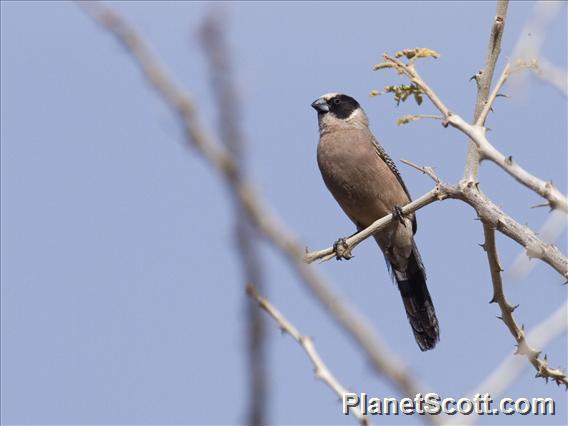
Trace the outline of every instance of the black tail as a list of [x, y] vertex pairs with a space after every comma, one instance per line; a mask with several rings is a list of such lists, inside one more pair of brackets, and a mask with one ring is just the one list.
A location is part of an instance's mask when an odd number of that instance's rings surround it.
[[395, 269], [395, 266], [391, 264], [392, 271], [398, 285], [403, 301], [408, 319], [412, 328], [417, 343], [422, 351], [433, 349], [439, 340], [439, 326], [434, 307], [426, 283], [426, 274], [417, 248], [414, 245], [412, 253], [409, 259], [406, 273], [401, 273]]

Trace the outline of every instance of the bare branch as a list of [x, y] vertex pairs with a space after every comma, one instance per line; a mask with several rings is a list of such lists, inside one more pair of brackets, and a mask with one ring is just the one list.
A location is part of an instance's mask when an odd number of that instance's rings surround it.
[[420, 166], [408, 160], [401, 160], [402, 163], [411, 167], [421, 172], [431, 178], [435, 183], [437, 185], [441, 182], [440, 178], [436, 175], [434, 170], [432, 167], [426, 166]]
[[[349, 391], [344, 387], [339, 382], [323, 361], [315, 348], [313, 341], [310, 337], [301, 334], [299, 330], [290, 322], [265, 298], [260, 295], [254, 286], [250, 285], [247, 288], [247, 294], [253, 299], [257, 301], [259, 306], [269, 314], [276, 322], [282, 331], [289, 334], [302, 348], [308, 356], [314, 367], [314, 373], [315, 377], [324, 383], [342, 399]], [[370, 425], [369, 418], [361, 413], [360, 409], [356, 407], [350, 411], [361, 425]]]
[[[274, 217], [265, 206], [250, 184], [245, 181], [235, 179], [236, 169], [233, 157], [224, 149], [214, 142], [210, 135], [206, 133], [197, 114], [197, 110], [192, 98], [173, 82], [150, 51], [142, 37], [115, 12], [99, 3], [80, 3], [84, 10], [105, 29], [115, 36], [133, 58], [149, 82], [172, 110], [177, 113], [185, 128], [188, 147], [196, 149], [225, 181], [229, 189], [235, 193], [237, 199], [255, 226], [268, 242], [274, 246], [287, 260], [300, 279], [326, 309], [331, 316], [356, 342], [364, 351], [374, 369], [407, 396], [413, 396], [425, 388], [419, 385], [395, 355], [390, 352], [374, 331], [361, 316], [345, 302], [331, 291], [323, 278], [311, 267], [303, 262], [303, 246]], [[441, 420], [436, 416], [427, 416], [428, 421], [438, 424]]]
[[[496, 13], [492, 25], [492, 29], [490, 35], [484, 69], [477, 75], [476, 80], [478, 88], [474, 117], [474, 122], [478, 121], [479, 117], [487, 102], [495, 68], [501, 49], [501, 41], [505, 26], [508, 7], [508, 0], [500, 0], [497, 2]], [[463, 180], [477, 182], [478, 171], [481, 158], [478, 152], [478, 145], [473, 141], [469, 141]]]
[[408, 123], [422, 119], [427, 119], [442, 120], [445, 118], [442, 116], [437, 115], [421, 114], [413, 114], [411, 115], [406, 115], [401, 117], [397, 119], [397, 124], [400, 125], [408, 124]]
[[518, 326], [513, 316], [513, 312], [518, 306], [511, 306], [506, 299], [503, 288], [501, 273], [503, 270], [499, 261], [495, 241], [495, 229], [489, 224], [484, 222], [483, 226], [485, 238], [484, 247], [488, 258], [493, 285], [494, 293], [491, 303], [497, 303], [501, 311], [501, 319], [505, 324], [517, 342], [517, 349], [515, 353], [526, 356], [537, 372], [537, 377], [544, 377], [546, 380], [551, 379], [560, 384], [564, 384], [568, 389], [568, 379], [563, 371], [549, 367], [547, 358], [541, 359], [540, 356], [541, 352], [534, 349], [528, 343], [525, 335], [524, 328]]
[[489, 160], [496, 164], [513, 177], [520, 183], [532, 190], [547, 200], [551, 209], [558, 209], [568, 214], [568, 198], [554, 186], [552, 182], [546, 182], [531, 174], [515, 162], [513, 160], [512, 156], [507, 157], [497, 150], [489, 141], [486, 136], [484, 128], [470, 125], [457, 115], [453, 115], [447, 119], [452, 126], [457, 128], [472, 138], [477, 145], [482, 160]]
[[485, 128], [478, 125], [472, 125], [468, 123], [461, 117], [457, 114], [451, 112], [445, 104], [440, 100], [436, 94], [424, 81], [416, 70], [413, 64], [405, 64], [399, 60], [385, 55], [386, 62], [390, 64], [399, 72], [407, 76], [431, 101], [444, 116], [444, 125], [450, 125], [468, 136], [476, 145], [480, 158], [492, 161], [522, 184], [540, 195], [547, 200], [552, 208], [556, 208], [568, 213], [568, 198], [562, 193], [550, 182], [546, 182], [529, 173], [512, 160], [512, 157], [507, 157], [497, 150], [489, 141], [486, 136]]
[[556, 246], [544, 242], [528, 227], [520, 224], [503, 212], [503, 210], [475, 187], [475, 185], [469, 185], [463, 181], [459, 183], [457, 188], [447, 185], [442, 185], [439, 190], [447, 192], [448, 197], [453, 198], [460, 199], [473, 207], [476, 211], [480, 219], [491, 224], [495, 229], [514, 240], [525, 248], [528, 256], [540, 259], [552, 267], [566, 279], [568, 278], [568, 260], [560, 251]]

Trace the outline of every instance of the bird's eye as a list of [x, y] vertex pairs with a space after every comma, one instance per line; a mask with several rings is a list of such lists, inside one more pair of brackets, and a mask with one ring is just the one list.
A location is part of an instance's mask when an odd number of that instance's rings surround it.
[[335, 98], [333, 101], [334, 104], [337, 105], [340, 103], [340, 99], [339, 98]]

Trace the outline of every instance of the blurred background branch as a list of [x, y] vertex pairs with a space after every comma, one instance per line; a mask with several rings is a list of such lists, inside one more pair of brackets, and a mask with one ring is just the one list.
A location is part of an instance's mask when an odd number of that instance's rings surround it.
[[[544, 243], [550, 244], [554, 244], [566, 229], [567, 221], [566, 215], [562, 212], [558, 210], [552, 210], [545, 222], [538, 231], [538, 234]], [[526, 255], [526, 250], [520, 251], [511, 264], [505, 271], [505, 275], [507, 279], [518, 283], [529, 275], [529, 274], [538, 262], [534, 259], [530, 258]]]
[[[477, 394], [490, 393], [493, 398], [503, 395], [526, 368], [528, 364], [515, 351], [509, 354], [472, 390], [465, 393], [466, 396], [472, 398]], [[543, 348], [563, 334], [565, 334], [568, 328], [568, 304], [565, 302], [554, 311], [547, 317], [529, 331], [526, 336], [526, 340], [532, 342], [538, 347]], [[445, 424], [449, 425], [454, 424], [467, 425], [477, 423], [481, 418], [477, 415], [464, 415], [458, 414], [458, 416], [446, 421]]]
[[[217, 126], [220, 131], [220, 140], [235, 161], [234, 179], [240, 184], [247, 174], [246, 146], [241, 127], [243, 107], [240, 103], [235, 81], [232, 50], [228, 43], [228, 21], [225, 10], [218, 7], [212, 7], [203, 22], [199, 34], [204, 53], [208, 63], [212, 89], [218, 110]], [[249, 386], [248, 399], [248, 423], [252, 426], [267, 425], [267, 412], [269, 393], [267, 366], [267, 357], [264, 319], [254, 303], [248, 297], [244, 298], [247, 322]], [[231, 192], [235, 207], [234, 223], [237, 255], [241, 258], [241, 263], [243, 270], [243, 287], [248, 283], [253, 282], [259, 291], [265, 291], [264, 276], [261, 263], [256, 230], [233, 192]]]
[[[528, 21], [523, 28], [516, 44], [512, 57], [512, 61], [535, 62], [536, 66], [532, 68], [536, 76], [546, 83], [559, 90], [564, 96], [568, 96], [568, 70], [562, 68], [554, 64], [541, 53], [548, 31], [554, 20], [558, 18], [562, 7], [565, 7], [565, 2], [555, 1], [539, 1], [534, 3], [533, 10]], [[513, 88], [517, 89], [526, 82], [527, 75], [519, 75], [514, 83]]]
[[[162, 98], [179, 116], [184, 126], [188, 147], [195, 148], [205, 158], [215, 171], [222, 176], [229, 189], [233, 193], [251, 222], [270, 244], [279, 251], [306, 286], [336, 322], [355, 342], [363, 351], [376, 372], [387, 380], [405, 396], [413, 396], [426, 389], [408, 370], [394, 353], [389, 350], [366, 320], [345, 301], [333, 294], [327, 282], [311, 267], [303, 262], [304, 245], [300, 244], [284, 226], [278, 222], [248, 181], [240, 180], [236, 162], [229, 150], [215, 143], [210, 133], [206, 131], [197, 113], [197, 106], [190, 95], [177, 86], [151, 52], [143, 37], [115, 11], [101, 3], [90, 3], [80, 3], [84, 11], [109, 32], [113, 34], [140, 67], [144, 75]], [[426, 420], [436, 424], [441, 422], [440, 416], [425, 416]]]
[[[282, 332], [290, 335], [302, 348], [305, 351], [313, 365], [315, 377], [327, 385], [338, 397], [340, 402], [343, 399], [345, 394], [349, 392], [336, 378], [321, 358], [315, 347], [312, 338], [301, 334], [299, 330], [288, 320], [264, 297], [263, 297], [253, 285], [247, 286], [247, 294], [265, 311], [273, 318]], [[349, 410], [362, 426], [370, 425], [369, 417], [363, 415], [358, 407]], [[297, 394], [301, 394], [300, 390]]]

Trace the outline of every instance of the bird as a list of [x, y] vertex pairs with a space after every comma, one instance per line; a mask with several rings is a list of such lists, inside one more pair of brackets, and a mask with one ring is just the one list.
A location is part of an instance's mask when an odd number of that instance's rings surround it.
[[[388, 267], [401, 295], [405, 310], [417, 344], [422, 351], [433, 349], [439, 340], [439, 325], [435, 310], [426, 282], [426, 272], [414, 238], [417, 227], [415, 214], [402, 215], [401, 207], [412, 201], [409, 192], [394, 162], [371, 132], [368, 117], [360, 105], [353, 97], [340, 93], [329, 93], [319, 97], [311, 105], [317, 112], [319, 131], [319, 142], [317, 148], [317, 161], [324, 183], [343, 211], [355, 225], [358, 231], [392, 212], [395, 218], [386, 228], [375, 234], [374, 238], [384, 255]], [[339, 239], [336, 246], [346, 243], [343, 239]]]

